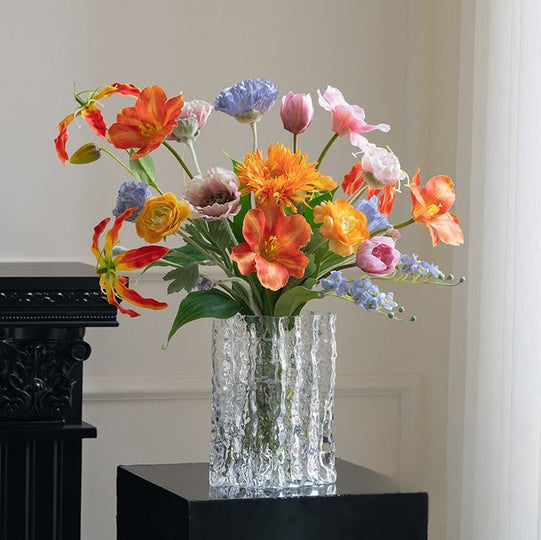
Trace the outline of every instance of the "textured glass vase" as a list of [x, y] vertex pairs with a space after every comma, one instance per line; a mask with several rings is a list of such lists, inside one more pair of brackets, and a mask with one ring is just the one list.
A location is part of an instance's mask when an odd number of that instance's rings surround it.
[[212, 426], [209, 453], [211, 487], [233, 486], [251, 488], [276, 489], [334, 483], [336, 479], [334, 439], [332, 433], [336, 355], [335, 314], [306, 313], [295, 317], [261, 317], [237, 315], [229, 320], [214, 320], [212, 350], [213, 361]]

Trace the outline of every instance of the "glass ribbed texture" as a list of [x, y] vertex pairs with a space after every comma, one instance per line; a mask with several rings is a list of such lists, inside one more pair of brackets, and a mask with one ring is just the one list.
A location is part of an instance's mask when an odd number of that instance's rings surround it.
[[335, 483], [335, 447], [332, 433], [336, 355], [335, 314], [306, 313], [295, 317], [258, 317], [237, 315], [230, 319], [214, 321], [212, 350], [213, 360], [212, 425], [209, 453], [211, 487], [231, 486], [272, 489]]

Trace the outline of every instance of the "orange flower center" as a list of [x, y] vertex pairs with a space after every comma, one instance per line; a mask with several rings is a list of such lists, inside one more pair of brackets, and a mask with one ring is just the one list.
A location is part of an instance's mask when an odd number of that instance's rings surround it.
[[261, 249], [260, 250], [261, 255], [266, 259], [270, 261], [274, 259], [275, 255], [278, 245], [276, 236], [270, 236], [265, 240]]
[[142, 136], [149, 139], [154, 137], [158, 130], [156, 125], [154, 125], [148, 122], [144, 123], [146, 124], [141, 124], [139, 128], [139, 130]]

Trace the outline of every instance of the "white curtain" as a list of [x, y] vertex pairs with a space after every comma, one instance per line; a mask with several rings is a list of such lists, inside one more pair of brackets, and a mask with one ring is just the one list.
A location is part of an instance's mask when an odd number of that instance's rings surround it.
[[462, 0], [462, 15], [460, 103], [457, 185], [470, 183], [468, 232], [466, 256], [456, 265], [468, 275], [468, 285], [453, 307], [453, 320], [449, 402], [448, 487], [447, 540], [520, 540], [541, 539], [541, 285], [541, 0]]

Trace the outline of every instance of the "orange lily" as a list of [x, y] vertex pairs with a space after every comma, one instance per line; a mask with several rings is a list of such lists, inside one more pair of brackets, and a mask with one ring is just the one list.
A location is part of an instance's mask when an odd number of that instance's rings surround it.
[[270, 205], [265, 205], [264, 210], [258, 208], [249, 210], [246, 215], [243, 222], [243, 235], [246, 241], [234, 247], [232, 251], [231, 257], [237, 264], [241, 275], [247, 275], [255, 271], [263, 287], [275, 291], [285, 286], [290, 276], [302, 278], [309, 259], [299, 250], [308, 243], [311, 235], [311, 229], [303, 216], [297, 214], [285, 215], [282, 210], [280, 205]]
[[420, 181], [419, 170], [417, 170], [410, 184], [411, 197], [413, 205], [411, 213], [415, 222], [425, 225], [428, 229], [432, 239], [433, 246], [437, 245], [439, 240], [450, 245], [460, 245], [465, 241], [457, 216], [448, 211], [455, 201], [454, 183], [448, 176], [436, 176], [430, 179], [423, 188], [419, 190]]
[[103, 251], [99, 247], [99, 238], [109, 222], [110, 218], [103, 219], [94, 229], [93, 239], [91, 249], [97, 260], [96, 272], [100, 275], [99, 284], [106, 294], [108, 302], [117, 307], [121, 312], [133, 317], [141, 315], [130, 309], [122, 307], [117, 299], [119, 296], [134, 305], [157, 310], [166, 308], [168, 304], [149, 298], [143, 298], [135, 291], [127, 287], [128, 278], [117, 275], [117, 272], [133, 270], [143, 268], [147, 265], [158, 260], [168, 252], [169, 248], [161, 246], [146, 246], [126, 251], [113, 257], [113, 248], [118, 242], [118, 234], [123, 222], [137, 209], [131, 208], [116, 218], [112, 226], [106, 234]]
[[135, 106], [122, 109], [117, 116], [117, 122], [110, 126], [106, 137], [116, 148], [125, 149], [138, 148], [139, 150], [131, 155], [131, 159], [137, 159], [149, 153], [158, 147], [173, 130], [176, 125], [176, 120], [180, 113], [184, 104], [182, 94], [168, 100], [164, 90], [158, 86], [144, 88], [138, 97]]
[[74, 97], [80, 106], [75, 112], [68, 115], [58, 124], [58, 129], [59, 133], [54, 142], [59, 159], [65, 164], [69, 157], [66, 150], [66, 145], [68, 138], [67, 129], [69, 125], [77, 116], [81, 116], [99, 137], [105, 138], [107, 126], [98, 107], [98, 103], [100, 99], [109, 97], [114, 94], [129, 95], [137, 97], [141, 91], [135, 85], [115, 83], [114, 84], [99, 88], [91, 92], [88, 92], [86, 100], [82, 99], [81, 94], [78, 94]]

